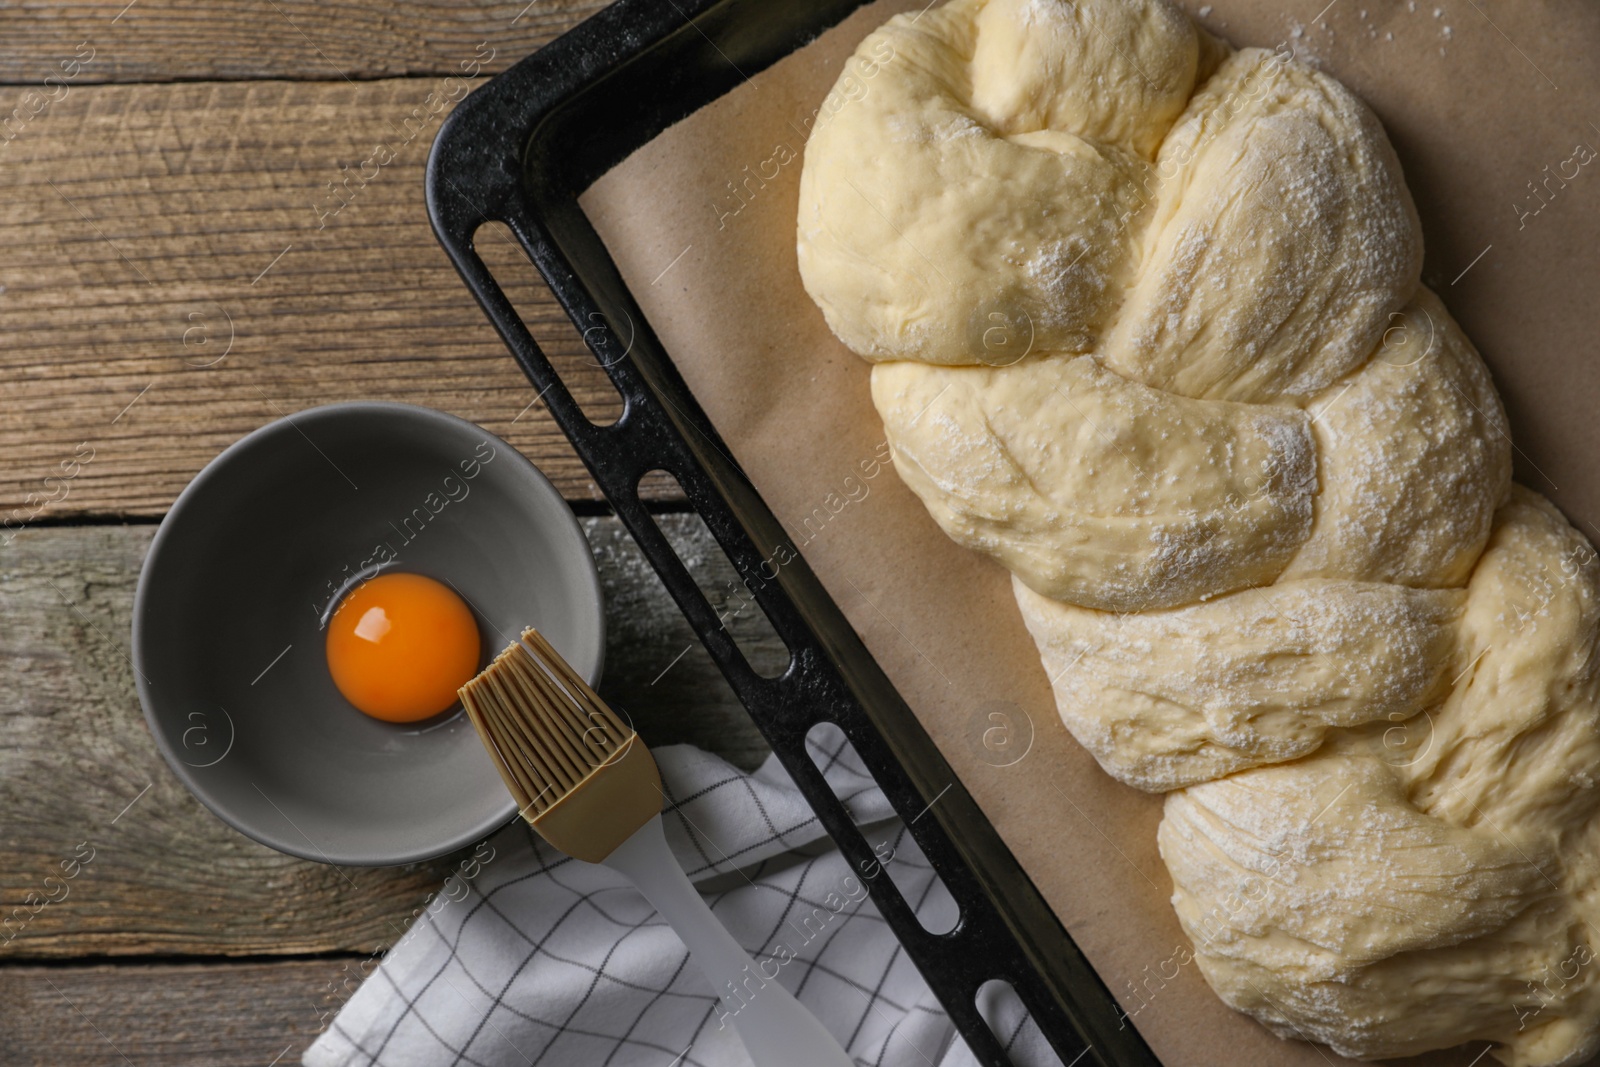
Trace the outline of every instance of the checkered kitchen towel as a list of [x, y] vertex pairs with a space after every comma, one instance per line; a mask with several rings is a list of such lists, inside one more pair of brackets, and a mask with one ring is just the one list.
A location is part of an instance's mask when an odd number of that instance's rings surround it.
[[[690, 1067], [733, 1067], [750, 1063], [731, 1026], [721, 1026], [719, 1003], [673, 932], [619, 874], [557, 854], [519, 820], [493, 836], [446, 883], [431, 914], [422, 915], [371, 973], [303, 1058], [304, 1067]], [[889, 1067], [967, 1067], [975, 1062], [938, 1004], [800, 794], [774, 758], [750, 776], [698, 749], [672, 745], [655, 751], [670, 802], [664, 817], [669, 845], [719, 917], [755, 958], [781, 958], [780, 945], [795, 951], [778, 978], [837, 1036], [858, 1063]], [[830, 783], [887, 863], [886, 872], [933, 930], [952, 926], [956, 907], [838, 731], [812, 748]], [[985, 1015], [1008, 1042], [1018, 1067], [1053, 1061], [1036, 1030], [1014, 1002], [991, 1005]]]

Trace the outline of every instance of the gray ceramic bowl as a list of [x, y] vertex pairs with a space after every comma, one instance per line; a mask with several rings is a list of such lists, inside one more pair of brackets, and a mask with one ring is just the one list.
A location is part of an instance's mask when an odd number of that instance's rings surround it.
[[473, 609], [483, 637], [484, 663], [527, 625], [537, 625], [587, 680], [598, 680], [603, 655], [603, 616], [598, 580], [589, 547], [570, 509], [538, 470], [505, 442], [464, 420], [431, 409], [363, 401], [311, 409], [272, 423], [236, 442], [208, 465], [181, 494], [155, 536], [142, 571], [134, 609], [132, 650], [140, 699], [157, 744], [175, 773], [214, 814], [255, 840], [295, 856], [345, 865], [399, 864], [434, 857], [471, 843], [512, 817], [516, 808], [460, 707], [420, 724], [392, 725], [360, 714], [338, 694], [325, 663], [323, 619], [343, 590], [378, 569], [413, 571], [453, 585]]

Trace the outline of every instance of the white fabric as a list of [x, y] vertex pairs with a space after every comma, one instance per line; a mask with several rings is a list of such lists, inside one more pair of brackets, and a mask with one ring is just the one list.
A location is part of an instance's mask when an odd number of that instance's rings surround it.
[[[710, 989], [671, 930], [617, 873], [557, 854], [519, 821], [494, 835], [448, 880], [434, 903], [378, 965], [302, 1059], [304, 1067], [629, 1067], [738, 1067], [750, 1063]], [[670, 846], [724, 924], [755, 958], [773, 957], [782, 943], [797, 954], [778, 974], [781, 981], [838, 1037], [857, 1062], [885, 1067], [972, 1067], [975, 1061], [866, 894], [866, 879], [850, 870], [775, 757], [750, 776], [695, 748], [676, 746], [655, 750], [670, 803], [663, 818]], [[955, 906], [840, 732], [811, 749], [836, 792], [887, 863], [884, 870], [932, 929], [950, 928]], [[1056, 1061], [1012, 996], [984, 1011], [1020, 1066]]]

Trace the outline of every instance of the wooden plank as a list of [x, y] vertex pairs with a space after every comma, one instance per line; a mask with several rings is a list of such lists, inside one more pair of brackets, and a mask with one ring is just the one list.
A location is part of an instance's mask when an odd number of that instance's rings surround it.
[[[23, 530], [0, 556], [0, 716], [0, 942], [0, 956], [284, 954], [376, 949], [394, 940], [408, 916], [437, 885], [450, 860], [406, 868], [342, 870], [281, 855], [240, 836], [202, 808], [163, 765], [142, 719], [126, 651], [135, 582], [154, 527], [95, 526]], [[600, 563], [608, 617], [607, 672], [601, 693], [627, 710], [651, 745], [692, 740], [749, 768], [761, 761], [765, 745], [617, 519], [594, 516], [583, 523]], [[693, 516], [662, 515], [659, 522], [706, 585], [728, 591], [733, 571]], [[753, 611], [714, 596], [735, 636], [769, 664], [782, 656], [781, 646]]]
[[0, 1044], [3, 1062], [18, 1067], [71, 1064], [75, 1067], [127, 1067], [131, 1063], [156, 1063], [168, 1067], [291, 1067], [314, 1039], [325, 1012], [334, 1011], [348, 998], [347, 979], [353, 984], [365, 957], [257, 962], [64, 966], [0, 965]]
[[[0, 157], [0, 381], [0, 525], [95, 516], [158, 516], [204, 463], [242, 434], [298, 409], [344, 399], [390, 399], [427, 405], [458, 413], [505, 437], [541, 466], [568, 498], [595, 498], [591, 480], [437, 245], [423, 205], [423, 163], [440, 119], [427, 99], [450, 93], [437, 78], [353, 83], [270, 82], [80, 87], [31, 120]], [[518, 266], [506, 284], [581, 402], [607, 422], [621, 410], [616, 392], [518, 248], [498, 236], [483, 245], [495, 268]]]
[[[78, 0], [72, 3], [27, 3], [0, 7], [0, 83], [27, 84], [72, 73], [69, 83], [265, 78], [369, 78], [460, 72], [485, 43], [493, 56], [483, 64], [486, 73], [504, 68], [603, 7], [604, 0], [528, 0], [456, 2], [449, 0], [345, 0], [334, 6], [311, 0], [244, 0], [214, 5], [201, 0]], [[74, 68], [61, 65], [75, 55], [84, 41], [93, 45], [93, 59]], [[0, 116], [9, 113], [18, 103], [0, 94]]]

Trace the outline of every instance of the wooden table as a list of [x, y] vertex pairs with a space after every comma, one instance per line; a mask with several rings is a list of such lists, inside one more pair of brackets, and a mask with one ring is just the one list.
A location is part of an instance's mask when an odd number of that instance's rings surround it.
[[[423, 206], [423, 164], [441, 118], [465, 91], [592, 14], [598, 1], [242, 0], [77, 0], [0, 9], [0, 586], [0, 1063], [268, 1065], [293, 1062], [355, 985], [360, 963], [392, 942], [453, 859], [398, 869], [340, 870], [283, 856], [239, 836], [205, 811], [164, 767], [142, 719], [127, 658], [133, 588], [155, 525], [186, 482], [230, 441], [285, 414], [330, 401], [383, 398], [438, 407], [483, 424], [539, 464], [578, 511], [602, 567], [609, 624], [605, 694], [629, 707], [649, 742], [694, 741], [751, 768], [766, 751], [757, 734], [435, 243]], [[514, 298], [590, 412], [617, 412], [617, 397], [547, 293], [532, 279]], [[662, 524], [715, 600], [734, 585], [732, 570], [670, 485], [652, 486]], [[746, 645], [782, 656], [764, 621], [734, 613], [729, 625]], [[522, 254], [507, 242], [483, 241], [496, 267]]]

